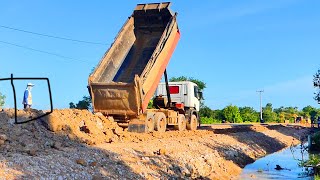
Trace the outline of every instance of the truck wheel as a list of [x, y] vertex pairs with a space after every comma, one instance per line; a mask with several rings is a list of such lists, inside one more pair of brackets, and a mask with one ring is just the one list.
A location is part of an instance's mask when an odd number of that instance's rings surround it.
[[147, 118], [145, 123], [146, 127], [146, 132], [153, 132], [154, 130], [154, 128], [155, 124], [153, 119], [151, 118], [148, 119]]
[[174, 127], [176, 130], [183, 131], [186, 129], [186, 123], [187, 125], [185, 117], [183, 114], [179, 114], [178, 117], [178, 125], [174, 125]]
[[197, 117], [194, 115], [192, 115], [190, 119], [187, 123], [187, 129], [190, 130], [197, 130], [198, 122]]
[[165, 114], [161, 112], [157, 112], [154, 117], [155, 123], [155, 130], [159, 132], [165, 132], [166, 130], [167, 122]]

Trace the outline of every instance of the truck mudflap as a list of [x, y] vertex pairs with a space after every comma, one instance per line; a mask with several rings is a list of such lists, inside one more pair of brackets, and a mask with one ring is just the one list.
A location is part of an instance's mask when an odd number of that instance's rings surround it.
[[146, 125], [145, 121], [137, 119], [134, 119], [130, 121], [128, 125], [128, 131], [130, 132], [143, 133], [147, 132]]
[[136, 119], [130, 120], [128, 126], [128, 131], [131, 132], [143, 133], [146, 132], [153, 132], [155, 127], [155, 121], [154, 117], [156, 112], [152, 111], [146, 113], [142, 115], [141, 115]]

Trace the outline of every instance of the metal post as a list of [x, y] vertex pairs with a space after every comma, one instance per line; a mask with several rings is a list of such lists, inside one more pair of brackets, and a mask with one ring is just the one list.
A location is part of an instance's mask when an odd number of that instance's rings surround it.
[[258, 90], [260, 91], [256, 91], [259, 93], [260, 97], [260, 123], [263, 123], [262, 110], [262, 92], [264, 92], [264, 90]]
[[167, 107], [171, 107], [171, 97], [169, 87], [168, 79], [166, 70], [165, 68], [164, 75], [165, 77], [166, 89], [168, 101]]

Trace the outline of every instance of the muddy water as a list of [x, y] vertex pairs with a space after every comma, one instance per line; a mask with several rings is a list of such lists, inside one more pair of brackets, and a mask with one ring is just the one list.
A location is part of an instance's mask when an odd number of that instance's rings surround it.
[[[308, 175], [308, 169], [299, 167], [298, 163], [302, 158], [307, 159], [308, 155], [307, 151], [301, 151], [301, 145], [293, 147], [284, 149], [284, 150], [268, 155], [258, 160], [253, 163], [246, 166], [243, 170], [241, 176], [240, 174], [240, 179], [268, 179], [285, 180], [294, 179], [305, 180], [314, 179]], [[285, 169], [281, 170], [275, 170], [276, 165], [280, 165], [280, 166]]]

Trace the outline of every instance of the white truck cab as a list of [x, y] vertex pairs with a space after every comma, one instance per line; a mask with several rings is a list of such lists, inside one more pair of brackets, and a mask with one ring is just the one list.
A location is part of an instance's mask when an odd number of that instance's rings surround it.
[[[202, 98], [202, 94], [199, 90], [197, 84], [194, 83], [189, 81], [181, 81], [179, 82], [169, 82], [169, 88], [171, 99], [172, 102], [185, 104], [184, 105], [184, 107], [189, 109], [193, 109], [197, 111], [199, 111], [200, 105], [200, 99]], [[166, 83], [159, 83], [158, 87], [156, 91], [155, 96], [162, 96], [167, 97]]]
[[[188, 81], [182, 81], [178, 82], [168, 82], [168, 84], [164, 83], [159, 83], [158, 87], [156, 91], [155, 96], [153, 103], [155, 107], [159, 109], [166, 108], [171, 109], [175, 112], [178, 112], [181, 116], [185, 117], [186, 123], [186, 128], [189, 130], [196, 130], [199, 125], [200, 121], [199, 111], [200, 107], [200, 101], [202, 98], [202, 92], [200, 92], [198, 87], [195, 83]], [[177, 129], [184, 129], [185, 125], [178, 121], [173, 123], [178, 123]], [[171, 92], [169, 96], [167, 96], [167, 92]], [[168, 115], [169, 120], [175, 118], [171, 118]]]

